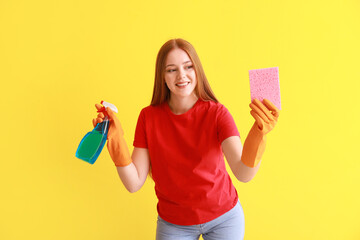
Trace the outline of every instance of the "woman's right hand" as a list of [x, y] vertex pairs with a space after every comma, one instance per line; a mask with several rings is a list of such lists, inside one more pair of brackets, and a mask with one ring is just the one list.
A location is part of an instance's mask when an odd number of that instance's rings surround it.
[[[105, 118], [105, 114], [107, 113], [110, 123], [109, 129], [107, 137], [107, 147], [110, 155], [113, 161], [117, 167], [121, 167], [129, 165], [132, 162], [127, 145], [123, 136], [124, 134], [120, 122], [113, 111], [109, 107], [105, 109], [106, 113], [100, 112], [97, 116], [97, 118], [93, 119], [93, 123], [94, 127], [99, 123], [103, 122]], [[103, 109], [103, 106], [99, 104], [94, 104], [98, 111]]]
[[[94, 127], [96, 127], [97, 124], [103, 122], [105, 117], [105, 116], [101, 111], [97, 116], [97, 118], [94, 118], [92, 122]], [[95, 104], [96, 109], [99, 110], [103, 108], [104, 107], [99, 104]]]
[[[119, 120], [115, 114], [110, 108], [106, 108], [105, 110], [110, 122], [109, 130], [108, 135], [108, 139], [110, 139], [116, 137], [122, 136], [125, 134], [124, 133]], [[105, 114], [103, 112], [99, 112], [97, 116], [97, 118], [93, 119], [93, 125], [94, 127], [99, 123], [103, 122], [105, 118]], [[98, 111], [104, 108], [103, 106], [99, 104], [95, 104], [95, 106]]]

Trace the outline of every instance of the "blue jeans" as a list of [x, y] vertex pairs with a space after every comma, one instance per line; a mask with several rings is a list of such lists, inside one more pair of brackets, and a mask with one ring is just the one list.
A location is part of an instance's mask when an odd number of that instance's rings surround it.
[[163, 220], [159, 215], [158, 217], [156, 235], [156, 240], [198, 240], [201, 234], [204, 240], [242, 240], [244, 236], [245, 228], [245, 223], [243, 210], [239, 201], [236, 206], [229, 211], [217, 218], [204, 224], [185, 226], [172, 224]]

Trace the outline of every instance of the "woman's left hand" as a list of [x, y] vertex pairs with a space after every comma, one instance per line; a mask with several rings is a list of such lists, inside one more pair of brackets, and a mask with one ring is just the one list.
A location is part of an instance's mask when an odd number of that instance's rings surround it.
[[263, 103], [258, 100], [259, 99], [254, 99], [250, 105], [249, 105], [251, 109], [252, 109], [250, 113], [254, 118], [259, 128], [259, 129], [264, 135], [271, 131], [275, 126], [277, 122], [279, 115], [280, 110], [273, 104], [270, 100], [266, 99], [263, 100]]

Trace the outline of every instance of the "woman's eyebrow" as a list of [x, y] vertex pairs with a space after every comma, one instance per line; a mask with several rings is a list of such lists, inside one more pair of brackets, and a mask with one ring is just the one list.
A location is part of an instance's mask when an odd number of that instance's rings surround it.
[[[165, 67], [172, 66], [172, 65], [175, 66], [175, 64], [174, 64], [169, 64]], [[187, 62], [183, 62], [183, 65], [190, 62], [192, 61], [185, 61]]]

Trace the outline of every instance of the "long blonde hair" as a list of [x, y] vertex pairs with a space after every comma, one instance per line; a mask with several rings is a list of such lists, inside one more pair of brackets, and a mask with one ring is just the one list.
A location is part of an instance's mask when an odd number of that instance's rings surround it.
[[215, 102], [218, 102], [208, 82], [203, 69], [202, 65], [198, 56], [194, 48], [190, 43], [185, 40], [180, 38], [176, 38], [167, 41], [160, 49], [158, 53], [156, 61], [155, 78], [152, 100], [151, 101], [151, 105], [157, 105], [169, 100], [170, 95], [170, 91], [165, 82], [165, 69], [166, 59], [169, 52], [174, 49], [177, 48], [181, 49], [187, 53], [189, 57], [193, 64], [197, 79], [197, 84], [195, 88], [195, 92], [198, 97], [203, 100], [211, 100]]

